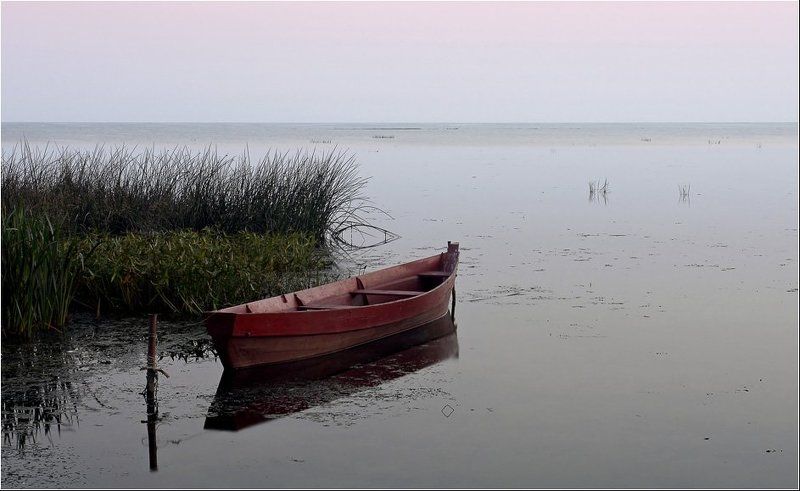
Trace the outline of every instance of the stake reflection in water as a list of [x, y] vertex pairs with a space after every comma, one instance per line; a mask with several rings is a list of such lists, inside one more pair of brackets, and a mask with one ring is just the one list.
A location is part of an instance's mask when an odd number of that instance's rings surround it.
[[155, 393], [146, 392], [147, 418], [145, 422], [147, 426], [148, 454], [149, 456], [149, 466], [151, 471], [158, 471], [157, 448], [156, 426], [158, 421], [158, 407]]
[[436, 364], [446, 359], [458, 357], [458, 343], [455, 324], [449, 313], [428, 324], [342, 352], [311, 360], [247, 370], [223, 373], [214, 399], [209, 409], [205, 424], [206, 429], [235, 431], [321, 405]]

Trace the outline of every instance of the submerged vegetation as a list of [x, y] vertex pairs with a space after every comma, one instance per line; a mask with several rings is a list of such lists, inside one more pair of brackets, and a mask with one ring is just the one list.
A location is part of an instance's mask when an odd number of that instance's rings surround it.
[[210, 148], [196, 153], [185, 148], [165, 151], [97, 148], [92, 150], [33, 148], [24, 142], [2, 156], [2, 335], [29, 337], [37, 331], [65, 325], [70, 308], [85, 308], [97, 313], [165, 312], [191, 314], [323, 282], [327, 278], [320, 272], [331, 264], [330, 246], [343, 243], [343, 232], [368, 226], [363, 216], [375, 210], [361, 194], [367, 179], [360, 177], [353, 155], [335, 150], [331, 152], [269, 153], [259, 161], [252, 161], [246, 152], [238, 156], [221, 155]]

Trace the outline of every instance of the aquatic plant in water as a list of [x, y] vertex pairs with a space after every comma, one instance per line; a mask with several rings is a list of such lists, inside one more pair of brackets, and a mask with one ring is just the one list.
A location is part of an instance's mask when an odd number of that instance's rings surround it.
[[35, 331], [62, 327], [66, 321], [76, 282], [80, 273], [84, 254], [91, 252], [91, 246], [79, 251], [77, 241], [65, 234], [61, 224], [53, 221], [45, 215], [36, 215], [20, 206], [8, 212], [3, 207], [2, 220], [2, 334], [28, 337]]
[[128, 312], [197, 313], [286, 291], [298, 285], [314, 284], [317, 276], [321, 282], [330, 261], [325, 251], [317, 248], [311, 234], [258, 234], [250, 232], [229, 233], [208, 229], [199, 232], [188, 230], [147, 234], [127, 234], [119, 236], [89, 235], [80, 242], [80, 251], [88, 250], [98, 244], [95, 252], [87, 260], [78, 284], [77, 301], [99, 312]]
[[589, 192], [590, 198], [598, 194], [601, 195], [606, 195], [609, 191], [609, 184], [606, 178], [602, 182], [599, 180], [589, 182]]
[[[73, 301], [97, 312], [134, 312], [147, 311], [193, 313], [316, 284], [328, 277], [324, 271], [332, 246], [365, 247], [364, 238], [372, 235], [385, 242], [397, 236], [368, 224], [364, 216], [378, 210], [361, 194], [367, 180], [359, 176], [353, 155], [335, 149], [328, 152], [267, 153], [260, 161], [251, 161], [248, 152], [238, 156], [222, 155], [210, 147], [199, 152], [183, 148], [163, 151], [97, 147], [93, 150], [29, 146], [25, 141], [2, 154], [3, 285], [2, 334], [29, 337], [36, 331], [63, 326]], [[362, 244], [349, 244], [344, 232], [362, 237]]]
[[322, 153], [299, 151], [292, 153], [269, 152], [260, 160], [252, 162], [247, 152], [237, 156], [222, 155], [210, 147], [201, 151], [179, 148], [161, 151], [98, 147], [92, 150], [30, 146], [26, 141], [2, 154], [2, 201], [4, 206], [24, 205], [28, 209], [57, 218], [70, 230], [79, 232], [96, 231], [112, 234], [190, 229], [197, 231], [210, 227], [230, 233], [244, 231], [264, 233], [308, 233], [320, 244], [332, 238], [331, 233], [353, 223], [366, 224], [363, 215], [378, 209], [369, 204], [362, 192], [367, 180], [359, 176], [354, 156], [336, 149]]

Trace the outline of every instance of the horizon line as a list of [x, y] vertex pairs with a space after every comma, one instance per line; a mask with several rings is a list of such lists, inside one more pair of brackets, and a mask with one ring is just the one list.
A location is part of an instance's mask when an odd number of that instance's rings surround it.
[[380, 125], [393, 124], [399, 125], [416, 124], [428, 125], [435, 124], [455, 124], [474, 125], [505, 124], [632, 124], [798, 124], [798, 121], [493, 121], [363, 121], [331, 121], [321, 122], [299, 121], [36, 121], [29, 120], [25, 121], [0, 121], [0, 125], [7, 124], [264, 124], [287, 125], [307, 125], [376, 124]]

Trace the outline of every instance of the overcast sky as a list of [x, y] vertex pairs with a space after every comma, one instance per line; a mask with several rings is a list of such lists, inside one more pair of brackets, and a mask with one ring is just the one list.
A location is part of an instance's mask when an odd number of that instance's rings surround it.
[[798, 121], [798, 3], [363, 3], [2, 3], [2, 121], [267, 122], [452, 122]]

